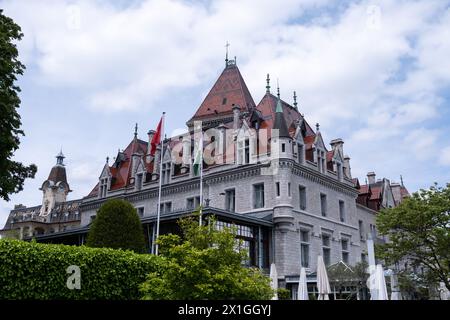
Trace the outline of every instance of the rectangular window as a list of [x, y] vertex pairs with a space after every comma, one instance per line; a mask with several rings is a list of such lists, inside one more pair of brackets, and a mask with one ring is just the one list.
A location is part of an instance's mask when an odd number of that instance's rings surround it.
[[194, 203], [194, 198], [188, 198], [187, 201], [187, 209], [193, 209], [195, 208]]
[[160, 206], [160, 211], [161, 215], [163, 213], [168, 213], [172, 211], [172, 203], [170, 202], [164, 202], [166, 203], [161, 203]]
[[304, 157], [304, 150], [303, 145], [299, 144], [297, 144], [298, 153], [297, 157], [298, 155], [298, 161], [301, 165], [304, 161], [303, 162]]
[[136, 186], [137, 190], [141, 190], [143, 181], [143, 174], [137, 174], [136, 177]]
[[363, 253], [361, 253], [361, 262], [366, 262], [366, 255]]
[[349, 240], [347, 239], [343, 239], [341, 240], [342, 254], [342, 260], [343, 262], [348, 264], [349, 262]]
[[276, 196], [279, 197], [280, 195], [280, 183], [278, 182], [276, 182]]
[[329, 266], [331, 262], [331, 236], [327, 234], [322, 234], [322, 243], [323, 259], [326, 266]]
[[282, 146], [282, 152], [284, 153], [286, 149], [286, 147], [285, 143], [282, 143], [281, 148]]
[[321, 207], [321, 212], [322, 216], [326, 216], [327, 214], [327, 199], [326, 195], [321, 193], [320, 195]]
[[258, 184], [253, 186], [254, 190], [253, 194], [254, 200], [254, 208], [256, 209], [260, 208], [264, 208], [264, 184]]
[[231, 212], [235, 212], [235, 189], [230, 189], [225, 191], [225, 208], [226, 210]]
[[301, 248], [301, 266], [307, 268], [309, 267], [309, 254], [310, 248], [309, 231], [305, 230], [301, 230], [300, 232]]
[[288, 196], [291, 197], [291, 185], [292, 184], [288, 183]]
[[338, 180], [341, 181], [342, 179], [342, 165], [339, 163], [336, 164], [337, 176]]
[[360, 220], [358, 222], [359, 231], [360, 239], [363, 240], [364, 238], [364, 231], [363, 222], [364, 221]]
[[299, 186], [299, 205], [301, 210], [306, 210], [306, 188], [303, 186]]
[[144, 215], [144, 207], [139, 207], [138, 209], [137, 207], [137, 212], [139, 216], [139, 217], [143, 217]]
[[200, 197], [198, 196], [196, 197], [192, 197], [187, 199], [186, 205], [187, 209], [196, 209], [199, 205], [200, 201]]
[[246, 139], [245, 142], [245, 164], [249, 164], [250, 162], [250, 146], [249, 139]]
[[340, 220], [341, 222], [345, 222], [345, 205], [344, 201], [340, 200], [339, 203], [339, 212]]

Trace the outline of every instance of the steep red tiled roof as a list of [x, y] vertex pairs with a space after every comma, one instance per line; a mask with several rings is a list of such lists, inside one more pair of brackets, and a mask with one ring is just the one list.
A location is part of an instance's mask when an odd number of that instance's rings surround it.
[[237, 66], [232, 65], [225, 68], [208, 94], [190, 121], [203, 119], [211, 117], [216, 117], [221, 115], [232, 114], [233, 105], [237, 105], [241, 107], [241, 111], [247, 111], [255, 105], [253, 99]]

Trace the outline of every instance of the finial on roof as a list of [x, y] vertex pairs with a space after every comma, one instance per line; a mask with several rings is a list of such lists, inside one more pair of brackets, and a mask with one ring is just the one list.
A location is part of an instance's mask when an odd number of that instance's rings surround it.
[[137, 138], [138, 124], [137, 122], [135, 125], [134, 137]]
[[279, 99], [280, 97], [280, 92], [279, 81], [277, 77], [277, 95]]
[[294, 103], [293, 104], [296, 110], [297, 108], [297, 98], [296, 91], [294, 91], [293, 96]]
[[270, 79], [269, 74], [267, 74], [266, 83], [267, 83], [266, 88], [266, 93], [270, 93]]
[[56, 157], [57, 159], [57, 165], [64, 165], [63, 162], [63, 161], [65, 157], [63, 154], [62, 150], [62, 146], [60, 150], [60, 151]]
[[319, 123], [316, 123], [316, 131], [319, 131], [320, 127]]
[[226, 48], [226, 53], [225, 62], [226, 62], [225, 66], [227, 67], [228, 65], [228, 48], [230, 45], [228, 41], [227, 41], [225, 46]]
[[106, 164], [109, 164], [109, 156], [107, 156], [106, 159]]
[[402, 175], [400, 175], [401, 185], [403, 188], [404, 186], [403, 179]]

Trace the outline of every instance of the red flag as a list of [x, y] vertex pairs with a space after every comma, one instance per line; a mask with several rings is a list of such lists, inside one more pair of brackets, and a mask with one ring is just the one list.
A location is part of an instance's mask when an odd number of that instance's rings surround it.
[[157, 145], [161, 142], [162, 124], [163, 119], [162, 117], [158, 125], [155, 133], [152, 139], [151, 144], [151, 151], [150, 153], [153, 157], [155, 153]]

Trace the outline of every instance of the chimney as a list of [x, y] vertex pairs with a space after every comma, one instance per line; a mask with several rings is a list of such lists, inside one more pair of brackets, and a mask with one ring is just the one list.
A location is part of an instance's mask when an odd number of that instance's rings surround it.
[[331, 146], [333, 151], [337, 150], [336, 149], [340, 150], [342, 156], [344, 155], [343, 151], [343, 147], [344, 141], [340, 138], [339, 138], [332, 140], [330, 143]]
[[347, 155], [345, 155], [344, 160], [343, 169], [344, 167], [344, 174], [350, 179], [352, 178], [351, 173], [350, 161], [350, 157]]
[[369, 186], [370, 184], [374, 184], [376, 182], [375, 178], [376, 176], [374, 172], [371, 172], [367, 173], [368, 182]]
[[396, 206], [397, 205], [401, 202], [401, 185], [398, 183], [391, 183], [391, 188], [393, 195]]
[[236, 131], [238, 129], [239, 119], [240, 117], [241, 109], [238, 105], [234, 105], [234, 103], [232, 108], [234, 117], [233, 122], [233, 127]]

